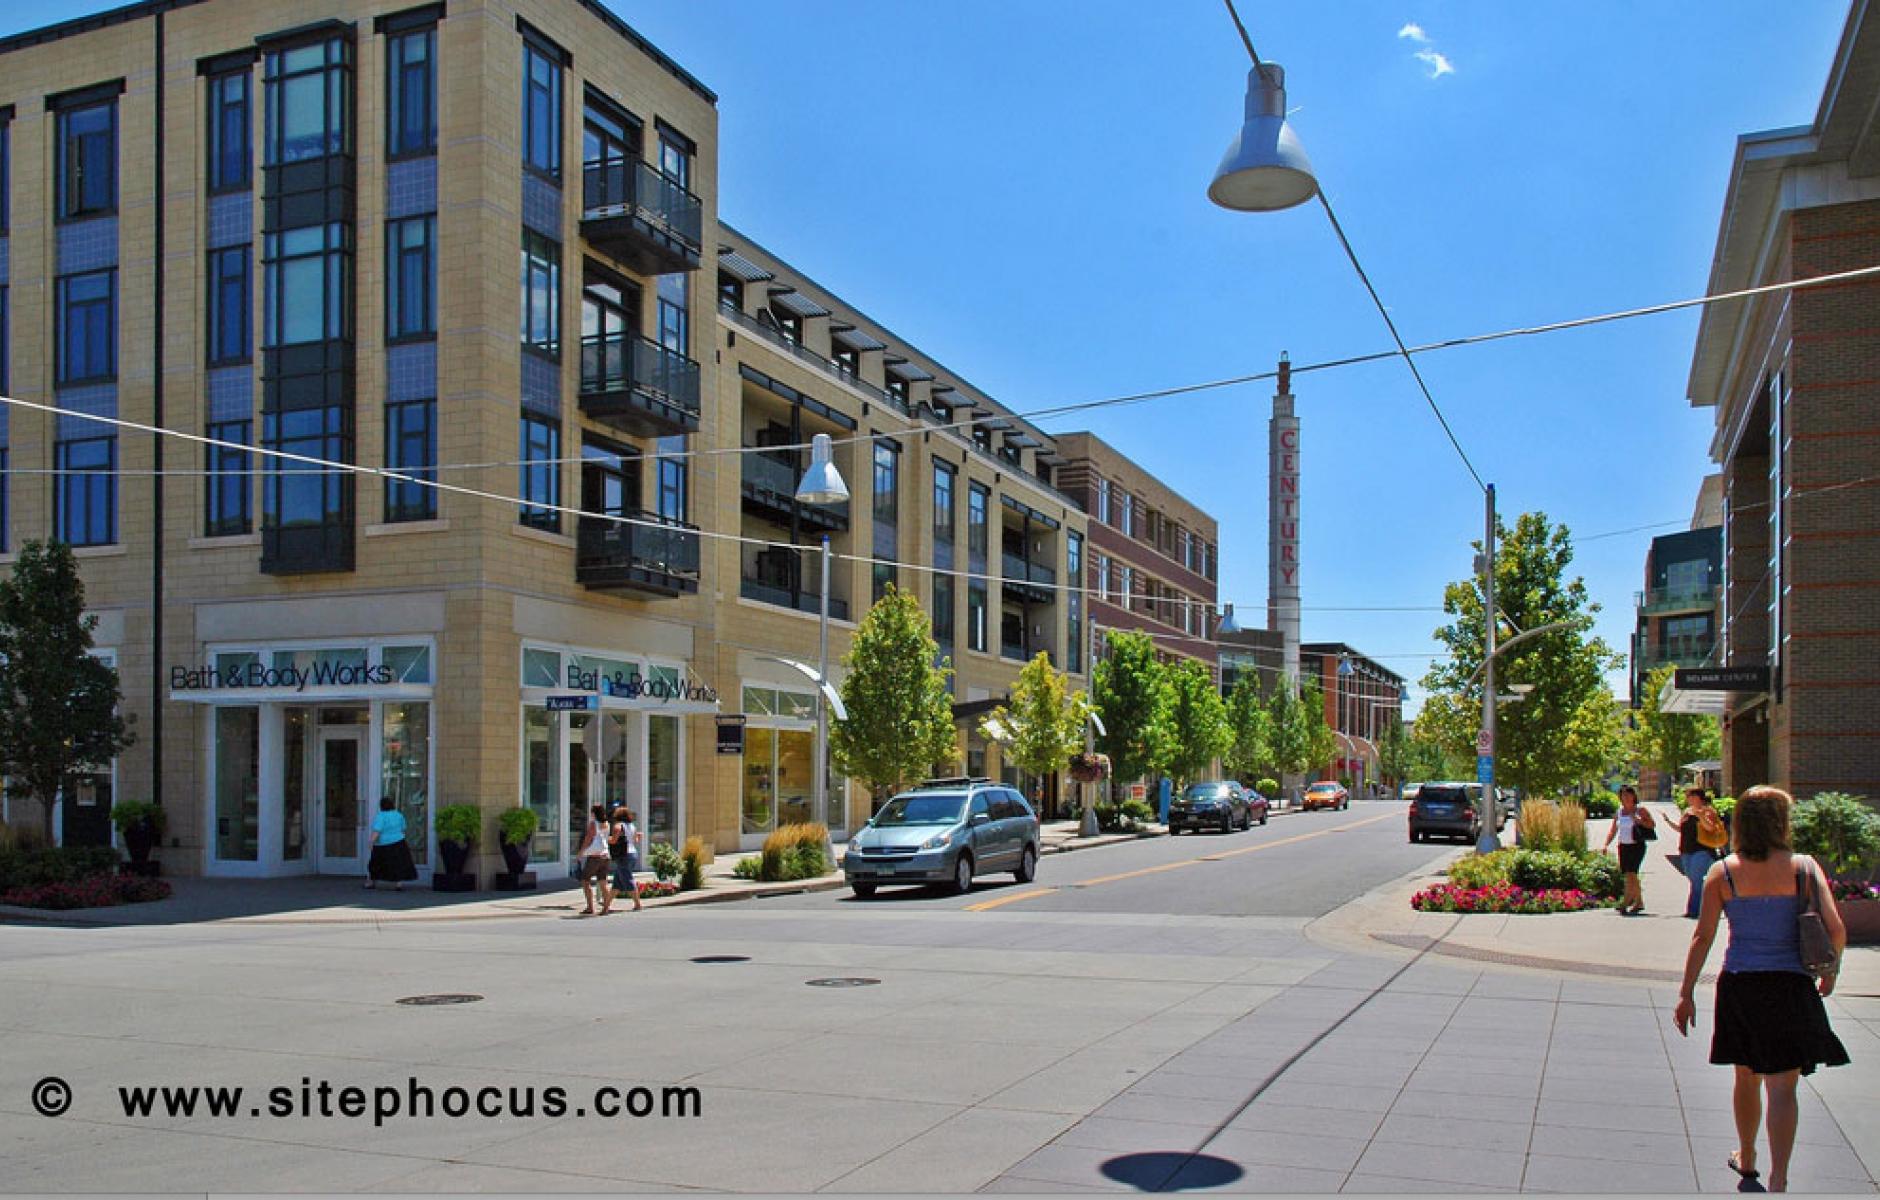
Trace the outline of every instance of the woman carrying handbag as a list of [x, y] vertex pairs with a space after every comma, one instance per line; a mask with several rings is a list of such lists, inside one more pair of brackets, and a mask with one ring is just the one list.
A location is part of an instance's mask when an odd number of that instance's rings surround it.
[[1722, 916], [1728, 922], [1728, 939], [1717, 987], [1709, 1062], [1735, 1068], [1733, 1107], [1739, 1145], [1724, 1164], [1747, 1185], [1759, 1178], [1756, 1144], [1759, 1126], [1767, 1125], [1770, 1191], [1785, 1192], [1798, 1123], [1796, 1092], [1800, 1075], [1850, 1062], [1846, 1050], [1831, 1029], [1822, 999], [1833, 991], [1847, 934], [1826, 879], [1817, 863], [1790, 850], [1790, 797], [1779, 789], [1759, 785], [1740, 796], [1734, 818], [1735, 852], [1714, 866], [1705, 881], [1698, 923], [1692, 938], [1673, 1019], [1681, 1035], [1696, 1022], [1694, 991]]
[[1602, 852], [1610, 850], [1616, 840], [1619, 846], [1618, 857], [1623, 876], [1623, 890], [1621, 903], [1617, 910], [1622, 915], [1637, 915], [1644, 911], [1638, 872], [1646, 854], [1646, 843], [1656, 838], [1655, 823], [1650, 812], [1639, 804], [1637, 790], [1629, 784], [1620, 788], [1620, 807], [1612, 820]]

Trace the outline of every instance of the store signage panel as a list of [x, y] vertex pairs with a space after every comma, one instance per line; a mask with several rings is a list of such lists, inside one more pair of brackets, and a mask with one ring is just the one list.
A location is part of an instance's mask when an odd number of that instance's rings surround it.
[[724, 755], [739, 755], [743, 753], [746, 717], [741, 714], [727, 714], [718, 716], [716, 746], [717, 753]]
[[169, 675], [172, 692], [229, 691], [242, 689], [303, 691], [314, 688], [390, 687], [400, 683], [392, 667], [361, 659], [355, 662], [317, 660], [307, 663], [270, 666], [258, 660], [226, 665], [173, 666]]
[[628, 699], [641, 699], [674, 702], [682, 701], [715, 704], [718, 700], [717, 691], [707, 685], [628, 674], [622, 670], [608, 674], [598, 669], [589, 669], [572, 662], [567, 665], [565, 682], [567, 687], [597, 694]]
[[1676, 690], [1697, 691], [1739, 691], [1756, 692], [1770, 690], [1770, 670], [1766, 665], [1717, 668], [1680, 668], [1675, 671], [1673, 685]]

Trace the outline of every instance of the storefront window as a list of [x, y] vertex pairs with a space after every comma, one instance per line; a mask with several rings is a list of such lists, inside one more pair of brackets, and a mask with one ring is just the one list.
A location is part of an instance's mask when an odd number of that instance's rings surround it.
[[560, 655], [554, 651], [525, 649], [523, 659], [523, 686], [555, 688], [561, 686], [560, 673]]
[[677, 814], [681, 800], [680, 755], [680, 720], [674, 716], [650, 715], [647, 719], [648, 754], [646, 812], [642, 815], [647, 842], [660, 841], [670, 844], [676, 840], [678, 831]]
[[806, 823], [813, 819], [813, 773], [814, 733], [809, 731], [783, 730], [777, 732], [777, 757], [776, 788], [778, 825]]
[[[305, 774], [306, 750], [310, 710], [303, 707], [287, 707], [283, 714], [283, 860], [298, 861], [304, 857], [307, 837], [306, 826], [306, 783]], [[255, 655], [223, 657], [243, 657], [253, 660]]]
[[580, 840], [586, 832], [592, 793], [591, 757], [586, 746], [585, 733], [594, 715], [587, 713], [566, 713], [568, 733], [565, 749], [566, 762], [567, 824], [566, 846], [562, 857], [563, 861], [572, 861], [580, 849]]
[[555, 862], [559, 857], [563, 826], [559, 801], [559, 757], [554, 718], [544, 708], [530, 707], [524, 713], [524, 801], [537, 815], [538, 827], [531, 846], [531, 860], [537, 862]]
[[417, 865], [424, 866], [428, 863], [429, 801], [429, 702], [387, 703], [383, 709], [381, 797], [392, 799], [407, 823], [407, 839]]
[[424, 684], [432, 682], [429, 646], [387, 646], [382, 651], [382, 664], [391, 670], [394, 682], [409, 684]]
[[259, 856], [259, 708], [251, 707], [215, 709], [216, 857], [224, 861], [256, 861]]
[[764, 728], [748, 728], [746, 734], [741, 830], [745, 834], [757, 834], [769, 832], [773, 828], [772, 785], [775, 767], [775, 731]]

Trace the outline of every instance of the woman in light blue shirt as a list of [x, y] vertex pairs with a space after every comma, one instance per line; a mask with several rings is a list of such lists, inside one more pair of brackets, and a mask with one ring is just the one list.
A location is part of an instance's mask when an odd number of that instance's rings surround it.
[[368, 890], [374, 889], [377, 882], [392, 882], [400, 892], [405, 882], [415, 880], [417, 876], [414, 860], [407, 839], [407, 821], [389, 796], [380, 800], [380, 810], [373, 820], [370, 837], [371, 850], [368, 868], [369, 879], [364, 886]]

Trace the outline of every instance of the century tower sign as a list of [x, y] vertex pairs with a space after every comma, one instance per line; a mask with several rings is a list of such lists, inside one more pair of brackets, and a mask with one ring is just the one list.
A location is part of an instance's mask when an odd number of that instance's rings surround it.
[[1278, 367], [1278, 388], [1273, 398], [1273, 411], [1269, 426], [1269, 540], [1268, 627], [1281, 632], [1283, 639], [1283, 673], [1297, 685], [1300, 668], [1300, 423], [1294, 411], [1294, 398], [1290, 390], [1290, 362], [1283, 352]]

